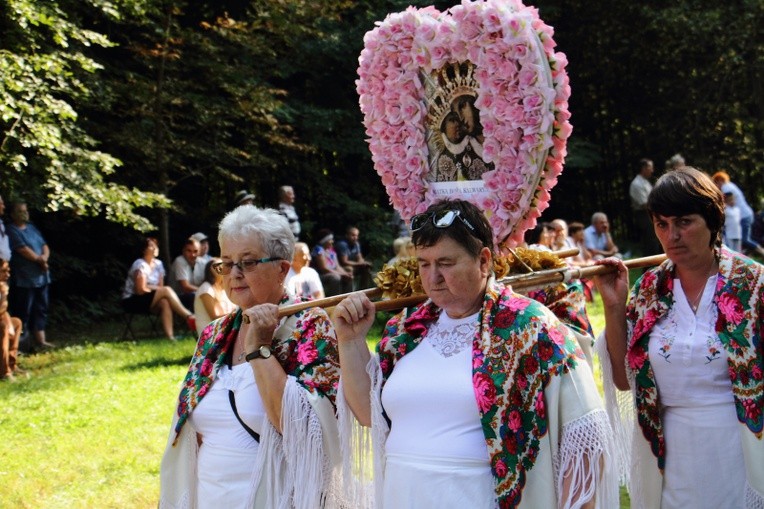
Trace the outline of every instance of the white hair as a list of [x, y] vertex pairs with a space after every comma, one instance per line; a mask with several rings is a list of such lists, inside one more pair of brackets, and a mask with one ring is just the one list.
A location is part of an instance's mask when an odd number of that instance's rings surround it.
[[295, 238], [290, 228], [287, 219], [274, 209], [266, 208], [262, 209], [252, 205], [242, 205], [227, 214], [219, 224], [218, 240], [221, 245], [228, 239], [247, 237], [256, 242], [266, 251], [268, 257], [278, 257], [291, 262], [294, 254]]
[[603, 212], [596, 212], [592, 215], [591, 219], [591, 223], [593, 224], [599, 220], [607, 220], [607, 215]]

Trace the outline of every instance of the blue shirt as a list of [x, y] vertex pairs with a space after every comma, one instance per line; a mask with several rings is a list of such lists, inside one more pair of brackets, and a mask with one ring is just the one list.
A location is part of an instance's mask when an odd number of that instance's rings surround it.
[[607, 251], [607, 246], [608, 244], [606, 232], [600, 233], [597, 232], [593, 225], [591, 225], [584, 229], [584, 244], [589, 249], [595, 249], [601, 251]]
[[[11, 280], [13, 284], [19, 287], [30, 288], [36, 288], [44, 286], [51, 282], [49, 271], [43, 270], [38, 263], [29, 260], [20, 255], [15, 255], [11, 257]], [[13, 224], [8, 225], [7, 230], [10, 242], [11, 250], [15, 252], [18, 248], [27, 247], [40, 256], [43, 252], [43, 247], [47, 244], [38, 229], [30, 223], [27, 223], [25, 228], [21, 229]]]
[[337, 253], [340, 256], [346, 256], [348, 260], [353, 261], [359, 261], [359, 255], [361, 254], [360, 243], [356, 243], [351, 245], [347, 240], [341, 240], [336, 243]]

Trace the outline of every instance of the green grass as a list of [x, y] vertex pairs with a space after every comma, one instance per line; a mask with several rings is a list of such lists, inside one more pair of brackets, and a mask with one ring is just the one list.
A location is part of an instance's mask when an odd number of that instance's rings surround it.
[[43, 508], [132, 508], [155, 507], [158, 499], [158, 471], [178, 388], [189, 361], [194, 344], [191, 338], [174, 343], [157, 339], [138, 342], [108, 342], [65, 347], [50, 353], [22, 358], [22, 365], [30, 371], [30, 378], [0, 385], [0, 483], [0, 507]]
[[[173, 344], [161, 338], [126, 342], [96, 339], [114, 336], [119, 325], [110, 324], [102, 330], [94, 330], [77, 338], [59, 339], [60, 348], [48, 353], [22, 357], [20, 364], [30, 372], [30, 378], [19, 378], [16, 383], [0, 383], [0, 508], [156, 508], [159, 492], [158, 473], [179, 386], [194, 348], [194, 341], [188, 337]], [[597, 297], [590, 308], [590, 317], [597, 334], [603, 327], [602, 307]], [[377, 340], [383, 329], [379, 320], [372, 332]]]

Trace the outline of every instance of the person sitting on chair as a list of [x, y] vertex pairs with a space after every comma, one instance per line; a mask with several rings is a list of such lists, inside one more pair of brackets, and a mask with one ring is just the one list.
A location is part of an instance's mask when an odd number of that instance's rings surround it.
[[157, 240], [152, 237], [146, 237], [142, 244], [142, 256], [134, 261], [128, 272], [122, 295], [122, 306], [127, 313], [138, 314], [158, 314], [161, 319], [163, 331], [168, 339], [174, 340], [173, 325], [173, 312], [185, 318], [190, 330], [196, 332], [195, 317], [182, 303], [173, 289], [164, 285], [165, 271], [162, 262], [158, 258], [159, 251]]

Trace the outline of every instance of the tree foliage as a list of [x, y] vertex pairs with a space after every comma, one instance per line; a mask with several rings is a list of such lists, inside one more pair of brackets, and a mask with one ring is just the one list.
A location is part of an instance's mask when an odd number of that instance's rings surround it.
[[[97, 140], [81, 128], [78, 122], [77, 102], [88, 100], [90, 91], [84, 82], [85, 76], [100, 70], [102, 66], [85, 53], [93, 45], [107, 47], [111, 44], [104, 35], [81, 27], [69, 18], [65, 2], [39, 2], [28, 0], [4, 0], [0, 12], [0, 28], [4, 36], [0, 48], [0, 123], [3, 132], [0, 141], [0, 173], [6, 193], [24, 195], [34, 204], [43, 204], [48, 211], [68, 210], [80, 215], [90, 216], [104, 214], [109, 220], [140, 229], [148, 229], [151, 224], [135, 208], [161, 206], [168, 202], [163, 196], [121, 186], [110, 180], [120, 162], [114, 156], [99, 150]], [[108, 13], [114, 12], [108, 3], [92, 1], [90, 7]]]

